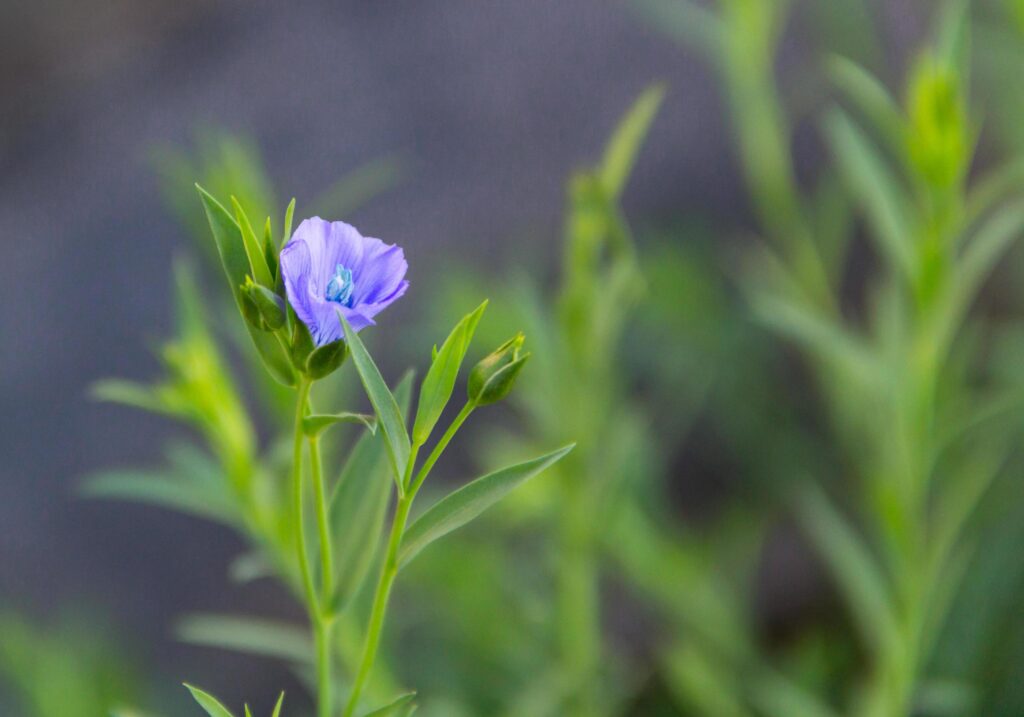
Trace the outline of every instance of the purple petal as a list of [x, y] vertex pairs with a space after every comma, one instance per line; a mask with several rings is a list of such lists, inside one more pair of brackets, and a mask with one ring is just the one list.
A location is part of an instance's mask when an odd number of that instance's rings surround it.
[[363, 261], [356, 278], [356, 303], [376, 304], [386, 300], [394, 294], [404, 278], [408, 268], [402, 248], [395, 245], [389, 245], [376, 238], [366, 237], [364, 241], [364, 252]]

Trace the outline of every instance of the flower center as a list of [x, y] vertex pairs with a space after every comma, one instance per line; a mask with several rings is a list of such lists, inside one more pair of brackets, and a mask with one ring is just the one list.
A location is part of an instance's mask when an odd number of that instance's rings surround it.
[[337, 263], [335, 272], [328, 283], [325, 292], [325, 300], [338, 303], [349, 308], [352, 307], [353, 299], [352, 294], [354, 286], [352, 278], [352, 271]]

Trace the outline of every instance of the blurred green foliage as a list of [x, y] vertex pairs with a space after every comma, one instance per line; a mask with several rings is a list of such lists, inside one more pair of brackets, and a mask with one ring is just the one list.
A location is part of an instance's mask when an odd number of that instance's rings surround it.
[[[409, 681], [425, 694], [420, 715], [595, 716], [619, 714], [727, 717], [883, 717], [975, 715], [1015, 717], [1024, 711], [1023, 527], [1018, 443], [1024, 423], [1024, 328], [1002, 304], [1018, 305], [1022, 261], [1011, 251], [1024, 226], [1024, 91], [1013, 81], [1024, 55], [1024, 5], [1013, 0], [938, 3], [924, 46], [907, 55], [906, 78], [894, 78], [872, 21], [879, 4], [852, 0], [793, 3], [774, 0], [633, 0], [637, 15], [706, 59], [719, 78], [749, 204], [749, 226], [706, 216], [633, 229], [620, 202], [666, 89], [652, 86], [625, 115], [598, 161], [568, 179], [560, 270], [518, 265], [502, 280], [449, 266], [412, 337], [432, 340], [482, 294], [492, 301], [478, 338], [494, 347], [523, 327], [532, 355], [513, 400], [525, 431], [499, 419], [476, 431], [472, 460], [493, 466], [576, 440], [579, 447], [544, 481], [529, 482], [487, 516], [452, 536], [445, 551], [425, 551], [411, 567], [369, 694], [379, 704]], [[245, 338], [202, 310], [199, 287], [184, 264], [177, 269], [178, 333], [160, 352], [166, 376], [153, 385], [104, 382], [98, 395], [186, 421], [198, 430], [205, 447], [171, 445], [165, 468], [107, 472], [86, 482], [90, 493], [147, 501], [227, 522], [254, 547], [229, 569], [240, 582], [277, 574], [301, 595], [287, 537], [294, 528], [278, 476], [287, 470], [287, 449], [278, 438], [260, 448], [243, 389], [228, 367]], [[193, 181], [219, 196], [234, 195], [246, 215], [270, 216], [275, 192], [251, 145], [228, 136], [208, 135], [193, 155], [163, 154], [167, 201], [207, 252], [206, 226], [194, 209]], [[200, 615], [182, 620], [183, 640], [283, 659], [311, 686], [310, 641], [305, 629], [260, 618]], [[773, 564], [765, 553], [793, 524], [832, 586], [777, 636], [757, 597]], [[326, 193], [317, 211], [341, 215], [400, 176], [400, 166], [388, 160], [367, 165]], [[814, 60], [794, 68], [778, 59], [785, 37], [797, 19], [812, 23]], [[336, 649], [346, 671], [358, 663], [362, 619], [341, 612]], [[796, 165], [793, 137], [800, 125], [812, 125], [827, 157], [810, 170]], [[685, 471], [703, 468], [730, 479], [708, 496], [688, 494]], [[387, 498], [368, 491], [343, 520], [383, 521]], [[259, 368], [246, 381], [279, 416], [281, 391]], [[368, 613], [370, 597], [359, 579], [351, 588], [352, 615]], [[345, 388], [324, 386], [319, 399], [332, 404]], [[740, 247], [721, 239], [739, 232], [755, 235]]]

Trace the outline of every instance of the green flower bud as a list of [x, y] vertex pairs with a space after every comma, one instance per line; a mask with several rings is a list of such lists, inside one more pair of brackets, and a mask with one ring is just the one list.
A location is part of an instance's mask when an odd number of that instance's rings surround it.
[[911, 78], [908, 94], [908, 149], [913, 166], [923, 179], [934, 187], [950, 188], [964, 176], [969, 158], [971, 141], [961, 81], [954, 67], [930, 55], [926, 55], [918, 61]]
[[283, 298], [270, 289], [254, 282], [248, 276], [246, 283], [243, 287], [243, 291], [247, 299], [255, 308], [262, 323], [261, 329], [275, 331], [283, 327], [286, 322], [286, 307]]
[[318, 347], [310, 353], [306, 361], [306, 372], [313, 380], [325, 377], [342, 365], [348, 354], [347, 344], [340, 339]]
[[307, 326], [292, 313], [291, 318], [292, 333], [289, 345], [289, 350], [291, 359], [295, 368], [301, 372], [305, 371], [306, 363], [308, 358], [314, 349], [314, 342]]
[[519, 354], [525, 338], [520, 332], [482, 360], [471, 370], [468, 382], [468, 393], [470, 401], [477, 405], [487, 405], [501, 400], [507, 396], [530, 354]]

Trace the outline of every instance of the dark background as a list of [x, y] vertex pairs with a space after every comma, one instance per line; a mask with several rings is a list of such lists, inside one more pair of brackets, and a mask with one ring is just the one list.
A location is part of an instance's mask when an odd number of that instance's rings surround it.
[[[595, 157], [616, 119], [651, 80], [666, 79], [670, 91], [625, 201], [630, 215], [649, 221], [691, 215], [721, 218], [740, 227], [747, 212], [714, 75], [706, 62], [651, 31], [622, 3], [582, 0], [249, 3], [181, 0], [174, 2], [7, 2], [0, 6], [0, 544], [0, 603], [44, 620], [73, 606], [98, 607], [116, 617], [125, 643], [173, 681], [218, 671], [236, 676], [237, 695], [267, 693], [257, 662], [173, 643], [168, 625], [182, 611], [276, 604], [277, 593], [229, 586], [222, 570], [239, 545], [228, 532], [160, 510], [76, 499], [75, 479], [100, 467], [154, 463], [169, 429], [164, 421], [88, 400], [88, 384], [107, 375], [146, 380], [157, 372], [149, 348], [170, 330], [170, 262], [189, 242], [162, 203], [151, 159], [153, 147], [184, 144], [203, 124], [243, 132], [258, 141], [280, 192], [303, 199], [365, 161], [396, 152], [412, 169], [406, 181], [350, 218], [364, 231], [406, 247], [414, 288], [445, 279], [443, 258], [450, 253], [499, 273], [505, 261], [555, 256], [565, 180], [572, 168]], [[909, 47], [922, 30], [911, 2], [890, 2], [878, 19], [886, 48]], [[797, 71], [809, 50], [800, 24], [788, 29], [783, 63]], [[801, 164], [812, 166], [819, 150], [801, 129], [796, 140]], [[395, 309], [405, 323], [416, 319], [416, 300]], [[887, 51], [896, 78], [905, 59], [899, 49]]]

